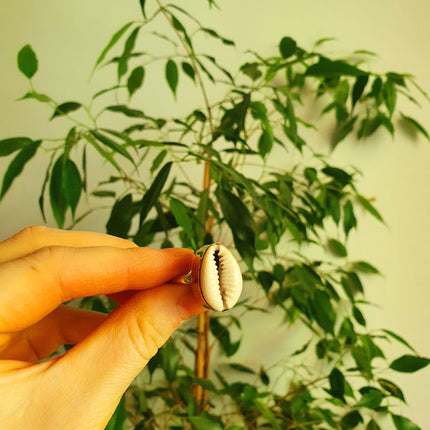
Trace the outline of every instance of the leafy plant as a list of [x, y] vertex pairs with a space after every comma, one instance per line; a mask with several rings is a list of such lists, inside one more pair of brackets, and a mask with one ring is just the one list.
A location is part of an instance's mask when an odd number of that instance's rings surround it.
[[[38, 60], [30, 44], [18, 53], [18, 68], [30, 82], [29, 90], [21, 99], [37, 101], [51, 111], [49, 121], [68, 120], [71, 126], [59, 140], [16, 137], [0, 140], [0, 156], [14, 155], [4, 175], [0, 195], [2, 199], [31, 158], [42, 149], [50, 155], [38, 203], [44, 220], [47, 199], [57, 226], [72, 228], [99, 206], [93, 202], [101, 198], [110, 208], [105, 230], [111, 234], [131, 239], [139, 245], [198, 247], [218, 240], [233, 248], [240, 258], [246, 283], [243, 300], [230, 312], [219, 315], [206, 313], [196, 322], [180, 329], [152, 360], [126, 394], [130, 402], [121, 401], [107, 428], [123, 429], [126, 421], [135, 429], [170, 428], [194, 428], [198, 430], [271, 428], [278, 429], [380, 429], [384, 418], [390, 417], [396, 429], [419, 429], [410, 420], [396, 413], [396, 403], [406, 403], [400, 387], [390, 379], [393, 372], [414, 372], [428, 365], [430, 360], [419, 355], [403, 338], [389, 330], [368, 330], [365, 315], [366, 302], [362, 280], [380, 273], [370, 262], [348, 259], [347, 239], [358, 223], [359, 209], [384, 222], [371, 199], [358, 191], [358, 171], [333, 165], [329, 154], [312, 141], [321, 140], [317, 128], [321, 115], [330, 115], [333, 123], [332, 148], [351, 135], [364, 140], [382, 129], [394, 136], [398, 117], [430, 140], [428, 133], [415, 119], [397, 110], [397, 97], [405, 97], [418, 105], [417, 98], [428, 98], [409, 74], [389, 72], [380, 75], [369, 71], [365, 57], [371, 53], [359, 51], [344, 60], [325, 55], [323, 38], [309, 51], [287, 35], [278, 43], [278, 51], [267, 58], [250, 50], [245, 61], [235, 73], [204, 49], [209, 38], [231, 49], [235, 42], [199, 22], [189, 11], [174, 3], [140, 1], [142, 16], [126, 24], [113, 35], [95, 63], [93, 73], [104, 66], [115, 70], [112, 85], [96, 92], [88, 103], [72, 100], [58, 102], [34, 88], [31, 80], [38, 68]], [[259, 363], [252, 368], [234, 360], [244, 338], [253, 332], [240, 324], [244, 313], [254, 313], [262, 323], [275, 312], [283, 317], [285, 327], [303, 327], [302, 346], [279, 363]], [[158, 78], [164, 80], [172, 98], [167, 103], [189, 113], [164, 118], [142, 109], [137, 97]], [[87, 157], [100, 157], [106, 162], [105, 175], [93, 189], [88, 187]], [[383, 351], [383, 344], [393, 340], [402, 344], [409, 352], [389, 363]], [[102, 296], [83, 299], [80, 306], [109, 312], [114, 305]], [[199, 102], [191, 107], [181, 87], [200, 95]], [[282, 365], [286, 386], [277, 386], [273, 371]], [[195, 177], [201, 173], [203, 186], [195, 185]], [[319, 109], [319, 115], [309, 115], [308, 108]], [[90, 207], [81, 201], [86, 193]]]

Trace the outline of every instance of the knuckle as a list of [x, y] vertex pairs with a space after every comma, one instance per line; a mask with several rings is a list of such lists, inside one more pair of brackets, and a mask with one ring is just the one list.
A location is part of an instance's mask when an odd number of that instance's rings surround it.
[[44, 246], [28, 256], [28, 260], [27, 261], [29, 269], [38, 276], [38, 278], [44, 280], [50, 284], [53, 283], [58, 291], [60, 296], [60, 301], [65, 301], [68, 299], [65, 293], [65, 289], [63, 285], [62, 268], [66, 266], [68, 248], [57, 246]]
[[25, 228], [15, 235], [16, 239], [19, 240], [23, 240], [28, 241], [36, 245], [41, 242], [42, 239], [46, 236], [48, 229], [47, 227], [43, 226], [36, 225], [32, 225]]
[[55, 262], [61, 265], [65, 255], [67, 248], [59, 246], [49, 245], [50, 246], [45, 246], [38, 249], [34, 254], [39, 258], [42, 263], [47, 264], [45, 263]]
[[141, 359], [146, 361], [152, 358], [157, 352], [160, 347], [165, 341], [164, 336], [151, 321], [143, 316], [132, 316], [128, 322], [127, 327], [130, 341], [134, 350]]

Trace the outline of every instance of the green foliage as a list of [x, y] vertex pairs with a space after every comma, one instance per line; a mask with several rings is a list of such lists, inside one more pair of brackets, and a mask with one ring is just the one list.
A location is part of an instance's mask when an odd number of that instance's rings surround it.
[[26, 45], [19, 51], [17, 61], [19, 70], [28, 78], [32, 78], [37, 71], [38, 67], [38, 61], [36, 56], [30, 45]]
[[51, 120], [55, 118], [55, 117], [67, 115], [69, 113], [78, 110], [81, 106], [81, 104], [76, 102], [66, 102], [61, 104], [56, 107], [53, 114], [51, 118]]
[[125, 426], [125, 422], [127, 417], [127, 414], [125, 402], [125, 397], [123, 396], [120, 401], [115, 411], [108, 424], [107, 425], [105, 430], [124, 430]]
[[173, 94], [176, 98], [176, 92], [178, 84], [178, 69], [176, 64], [173, 60], [169, 59], [166, 64], [165, 73], [166, 79]]
[[390, 368], [399, 372], [412, 373], [417, 371], [425, 367], [430, 363], [430, 359], [425, 358], [416, 356], [409, 355], [405, 355], [395, 360], [390, 364]]
[[[383, 129], [393, 136], [398, 119], [429, 140], [428, 131], [412, 117], [397, 110], [402, 97], [412, 100], [423, 94], [411, 75], [392, 72], [377, 75], [353, 55], [347, 59], [329, 58], [322, 50], [324, 38], [309, 51], [288, 35], [279, 40], [277, 52], [265, 57], [250, 50], [236, 72], [232, 71], [204, 47], [208, 37], [229, 50], [235, 43], [202, 23], [178, 4], [139, 0], [141, 16], [121, 27], [110, 39], [95, 63], [93, 74], [101, 67], [112, 68], [112, 86], [98, 90], [88, 103], [77, 101], [58, 102], [31, 87], [21, 100], [33, 99], [50, 112], [50, 120], [72, 123], [60, 140], [15, 137], [0, 140], [0, 156], [12, 158], [3, 177], [1, 199], [40, 148], [49, 154], [49, 162], [43, 175], [39, 206], [45, 219], [45, 197], [47, 193], [56, 225], [72, 227], [95, 209], [94, 200], [107, 203], [106, 232], [132, 240], [141, 246], [181, 246], [195, 248], [221, 239], [241, 260], [246, 286], [243, 299], [230, 313], [211, 315], [210, 334], [213, 344], [212, 379], [195, 378], [193, 360], [196, 350], [196, 329], [192, 324], [178, 331], [171, 341], [162, 347], [119, 404], [107, 429], [123, 429], [126, 422], [136, 429], [168, 428], [173, 429], [231, 430], [267, 428], [380, 429], [379, 417], [390, 416], [397, 430], [418, 429], [410, 420], [395, 413], [395, 403], [406, 402], [402, 390], [389, 376], [398, 372], [416, 372], [429, 364], [401, 336], [389, 330], [367, 331], [364, 280], [380, 271], [364, 260], [352, 261], [348, 254], [348, 239], [358, 227], [361, 210], [384, 222], [372, 199], [359, 193], [355, 170], [336, 166], [312, 144], [318, 135], [318, 119], [306, 122], [299, 113], [311, 103], [303, 94], [314, 94], [314, 108], [322, 105], [321, 114], [332, 116], [332, 148], [347, 138], [366, 139]], [[283, 388], [276, 386], [273, 369], [278, 363], [245, 364], [234, 361], [244, 339], [253, 338], [252, 328], [242, 327], [240, 316], [252, 311], [258, 324], [265, 324], [266, 315], [277, 314], [288, 326], [301, 326], [304, 334], [298, 349], [282, 362], [288, 382]], [[160, 117], [151, 113], [151, 105], [141, 108], [141, 101], [157, 76], [173, 96], [165, 104], [188, 114]], [[18, 54], [18, 68], [28, 80], [37, 72], [38, 60], [28, 44]], [[87, 157], [89, 153], [105, 161], [105, 177], [88, 182]], [[395, 340], [410, 352], [389, 364], [382, 349], [385, 342]], [[80, 306], [109, 313], [116, 305], [104, 297], [84, 298]], [[211, 185], [203, 190], [190, 179], [188, 171], [206, 166]], [[209, 393], [208, 409], [202, 412], [193, 397], [193, 387], [201, 387]], [[201, 103], [190, 107], [188, 93], [190, 86], [201, 96]], [[163, 44], [163, 57], [157, 51], [157, 43]], [[89, 121], [81, 120], [83, 111], [88, 115]], [[113, 117], [121, 118], [116, 127]], [[98, 182], [89, 190], [87, 184]]]
[[408, 418], [401, 416], [393, 414], [392, 416], [392, 420], [397, 430], [419, 430], [419, 427], [410, 420]]
[[25, 166], [34, 156], [42, 141], [33, 141], [29, 140], [24, 143], [23, 138], [17, 138], [13, 139], [7, 139], [5, 143], [12, 143], [14, 147], [13, 150], [9, 144], [9, 149], [7, 149], [7, 145], [4, 145], [5, 153], [14, 151], [16, 147], [20, 147], [18, 154], [14, 158], [9, 165], [3, 177], [2, 185], [0, 195], [0, 200], [1, 200], [12, 184], [15, 179], [21, 174]]

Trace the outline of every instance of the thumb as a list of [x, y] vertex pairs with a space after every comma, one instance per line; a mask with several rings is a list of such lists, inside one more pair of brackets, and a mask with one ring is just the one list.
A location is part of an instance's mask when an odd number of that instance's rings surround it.
[[[48, 368], [48, 381], [55, 381], [61, 385], [61, 407], [70, 409], [72, 428], [104, 428], [115, 408], [121, 396], [133, 380], [177, 328], [187, 319], [203, 311], [202, 302], [193, 294], [191, 285], [177, 284], [169, 284], [140, 292], [114, 310], [110, 316], [86, 338]], [[58, 390], [51, 388], [54, 403], [60, 401], [54, 393]], [[81, 411], [75, 415], [76, 410]]]

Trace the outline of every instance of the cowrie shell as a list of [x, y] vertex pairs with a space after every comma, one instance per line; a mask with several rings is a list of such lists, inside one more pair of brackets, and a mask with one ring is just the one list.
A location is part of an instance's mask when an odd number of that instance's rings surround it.
[[220, 312], [227, 310], [233, 307], [239, 299], [242, 289], [243, 282], [240, 268], [238, 263], [232, 253], [222, 244], [215, 243], [210, 245], [207, 245], [198, 250], [196, 254], [201, 257], [199, 272], [199, 283], [200, 293], [207, 306], [211, 309]]

